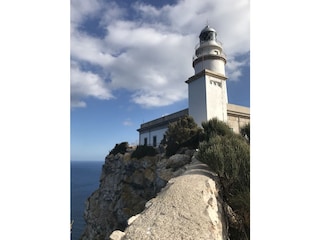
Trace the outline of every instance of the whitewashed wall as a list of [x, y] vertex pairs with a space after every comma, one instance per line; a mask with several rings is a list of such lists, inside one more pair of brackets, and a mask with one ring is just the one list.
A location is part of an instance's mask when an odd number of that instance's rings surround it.
[[189, 115], [193, 117], [194, 121], [196, 122], [198, 126], [201, 126], [201, 123], [207, 119], [206, 104], [206, 92], [205, 88], [206, 88], [204, 77], [201, 77], [201, 78], [194, 81], [190, 82], [188, 87]]
[[152, 146], [153, 146], [153, 137], [156, 136], [156, 141], [157, 139], [156, 146], [159, 146], [160, 143], [163, 138], [164, 135], [167, 129], [168, 128], [159, 128], [161, 129], [157, 129], [142, 133], [143, 134], [140, 134], [139, 144], [142, 145], [144, 144], [144, 139], [147, 138], [147, 145]]

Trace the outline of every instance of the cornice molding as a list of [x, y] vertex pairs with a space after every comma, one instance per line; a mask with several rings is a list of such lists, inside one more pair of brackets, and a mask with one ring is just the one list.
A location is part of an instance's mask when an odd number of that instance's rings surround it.
[[211, 71], [207, 69], [205, 69], [191, 77], [187, 80], [185, 82], [189, 84], [189, 83], [198, 79], [206, 75], [209, 76], [217, 78], [223, 80], [227, 80], [227, 77], [221, 74]]

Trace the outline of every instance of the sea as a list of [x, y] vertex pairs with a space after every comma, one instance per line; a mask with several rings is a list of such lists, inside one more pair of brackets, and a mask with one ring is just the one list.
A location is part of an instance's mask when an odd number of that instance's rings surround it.
[[85, 202], [95, 190], [97, 190], [99, 186], [99, 181], [102, 168], [104, 161], [71, 161], [71, 193], [70, 197], [71, 203], [71, 210], [70, 221], [73, 221], [72, 228], [71, 236], [71, 240], [79, 240], [85, 228], [85, 222], [83, 217], [85, 208]]

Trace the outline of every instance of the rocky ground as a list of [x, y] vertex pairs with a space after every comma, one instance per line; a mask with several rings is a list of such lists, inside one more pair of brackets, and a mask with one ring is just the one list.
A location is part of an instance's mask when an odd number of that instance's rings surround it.
[[147, 202], [145, 210], [141, 213], [129, 220], [130, 226], [123, 232], [117, 231], [112, 235], [110, 239], [115, 240], [128, 240], [132, 239], [147, 240], [153, 239], [162, 240], [174, 239], [194, 240], [227, 239], [226, 234], [227, 233], [224, 218], [223, 209], [216, 184], [214, 175], [205, 169], [205, 165], [194, 160], [187, 168], [186, 172], [181, 176], [171, 179], [163, 190], [153, 199]]
[[141, 159], [131, 159], [131, 152], [107, 156], [103, 168], [100, 179], [100, 186], [87, 200], [85, 213], [86, 227], [81, 240], [120, 240], [167, 239], [226, 239], [226, 226], [217, 182], [213, 173], [209, 171], [207, 166], [197, 161], [194, 150], [185, 150], [169, 158], [159, 155], [152, 157], [145, 157]]

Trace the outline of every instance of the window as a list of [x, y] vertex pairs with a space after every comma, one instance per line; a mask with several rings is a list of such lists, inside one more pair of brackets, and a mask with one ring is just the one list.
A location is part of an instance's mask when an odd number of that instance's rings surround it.
[[156, 147], [157, 145], [157, 137], [155, 136], [153, 136], [153, 147]]
[[210, 80], [210, 84], [218, 85], [216, 86], [222, 87], [222, 86], [221, 82], [213, 81], [215, 80]]
[[147, 138], [144, 138], [144, 145], [147, 145]]

